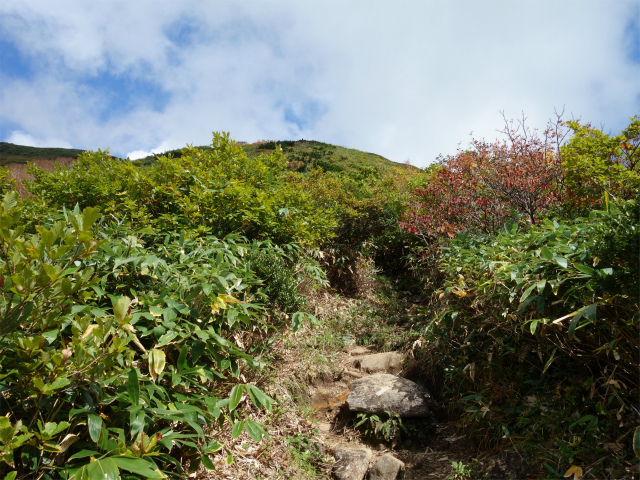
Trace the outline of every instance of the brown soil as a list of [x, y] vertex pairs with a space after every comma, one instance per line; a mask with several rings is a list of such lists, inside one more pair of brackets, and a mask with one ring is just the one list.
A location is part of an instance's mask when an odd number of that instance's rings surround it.
[[36, 159], [30, 160], [28, 164], [24, 163], [8, 163], [5, 167], [10, 171], [12, 178], [16, 179], [17, 191], [22, 198], [31, 197], [22, 183], [26, 180], [32, 179], [32, 175], [28, 174], [27, 171], [30, 165], [31, 165], [49, 172], [53, 171], [56, 166], [69, 167], [74, 163], [75, 159], [70, 157], [61, 157], [54, 159]]

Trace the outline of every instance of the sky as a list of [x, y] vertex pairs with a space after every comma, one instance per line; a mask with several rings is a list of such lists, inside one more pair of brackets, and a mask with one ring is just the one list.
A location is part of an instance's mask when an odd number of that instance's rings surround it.
[[392, 160], [422, 167], [467, 145], [471, 138], [495, 140], [506, 119], [526, 117], [529, 127], [543, 129], [548, 120], [564, 109], [564, 119], [575, 118], [617, 134], [640, 109], [640, 2], [636, 0], [464, 0], [378, 0], [210, 1], [126, 0], [81, 1], [1, 0], [0, 5], [0, 141], [43, 147], [62, 147], [94, 150], [109, 148], [112, 154], [133, 159], [179, 147], [210, 145], [213, 131], [226, 131], [237, 141], [312, 139], [378, 154]]

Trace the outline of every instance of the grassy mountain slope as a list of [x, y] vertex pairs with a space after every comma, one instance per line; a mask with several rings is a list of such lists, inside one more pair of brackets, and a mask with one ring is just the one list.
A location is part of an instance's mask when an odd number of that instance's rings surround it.
[[55, 148], [42, 148], [18, 145], [5, 142], [0, 142], [0, 165], [3, 166], [13, 163], [24, 164], [38, 160], [53, 160], [59, 158], [71, 158], [75, 159], [85, 150], [77, 149]]
[[[415, 168], [405, 164], [392, 161], [376, 154], [329, 144], [317, 141], [301, 139], [297, 141], [288, 140], [274, 141], [262, 141], [249, 144], [239, 142], [250, 157], [259, 155], [272, 153], [279, 145], [283, 150], [284, 155], [289, 161], [289, 168], [296, 171], [304, 172], [316, 167], [322, 168], [326, 171], [339, 171], [359, 169], [363, 167], [376, 167], [384, 169], [392, 167]], [[134, 161], [135, 164], [144, 165], [154, 163], [158, 155], [153, 155]], [[181, 155], [181, 148], [165, 152], [161, 155], [171, 155], [175, 157]], [[206, 151], [209, 147], [197, 147]]]
[[[359, 169], [363, 167], [376, 167], [384, 169], [391, 167], [416, 168], [402, 163], [398, 163], [376, 154], [312, 140], [302, 140], [295, 141], [286, 140], [280, 141], [263, 141], [247, 144], [240, 142], [249, 156], [253, 156], [270, 153], [275, 150], [277, 145], [281, 146], [292, 170], [304, 172], [316, 167], [320, 167], [327, 171], [339, 171]], [[47, 160], [51, 161], [62, 158], [75, 160], [85, 150], [77, 149], [53, 148], [42, 148], [19, 145], [0, 141], [0, 166], [6, 166], [10, 164], [26, 164], [30, 162]], [[181, 149], [175, 149], [156, 155], [152, 155], [133, 161], [134, 165], [148, 165], [154, 163], [159, 155], [171, 155], [178, 158], [181, 154]], [[211, 148], [207, 146], [197, 147], [205, 151]]]

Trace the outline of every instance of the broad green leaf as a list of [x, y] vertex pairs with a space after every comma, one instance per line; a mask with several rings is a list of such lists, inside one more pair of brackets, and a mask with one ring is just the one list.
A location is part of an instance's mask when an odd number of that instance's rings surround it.
[[121, 324], [128, 314], [130, 303], [131, 303], [131, 299], [125, 296], [119, 298], [113, 307], [116, 320]]
[[573, 318], [568, 328], [568, 335], [569, 339], [572, 339], [579, 320], [582, 318], [583, 314], [582, 312], [578, 312]]
[[131, 438], [134, 438], [140, 433], [144, 430], [145, 425], [146, 415], [144, 411], [141, 411], [141, 406], [139, 405], [131, 409], [130, 414], [130, 422]]
[[54, 391], [64, 387], [70, 384], [72, 382], [66, 377], [56, 378], [56, 380], [50, 384], [45, 384], [42, 390], [43, 393], [48, 394]]
[[101, 434], [103, 421], [101, 417], [98, 415], [90, 413], [87, 417], [87, 423], [90, 436], [93, 441], [97, 443], [99, 441]]
[[215, 470], [215, 466], [211, 460], [206, 454], [202, 454], [201, 457], [202, 464], [209, 470]]
[[593, 274], [594, 270], [594, 269], [585, 265], [577, 263], [575, 263], [574, 266], [577, 270], [585, 274], [589, 274], [589, 275]]
[[542, 257], [548, 260], [552, 260], [553, 258], [553, 254], [549, 248], [545, 246], [543, 248], [542, 246], [540, 253]]
[[96, 456], [100, 453], [96, 451], [84, 449], [80, 451], [71, 456], [70, 456], [68, 460], [71, 460], [79, 458], [84, 458], [92, 456]]
[[52, 438], [56, 435], [69, 427], [70, 423], [64, 421], [59, 423], [51, 422], [47, 422], [43, 428], [42, 423], [38, 422], [40, 430], [41, 435], [44, 440], [48, 440]]
[[543, 280], [538, 281], [537, 286], [538, 294], [541, 295], [543, 294], [545, 288], [547, 283], [546, 279], [541, 279]]
[[223, 445], [223, 444], [214, 441], [204, 446], [202, 450], [205, 453], [209, 454], [214, 453], [222, 449]]
[[154, 479], [159, 479], [166, 478], [166, 476], [157, 470], [153, 470], [153, 465], [149, 462], [143, 459], [134, 457], [115, 456], [111, 458], [119, 468], [144, 477]]
[[149, 372], [154, 383], [156, 379], [162, 372], [166, 364], [166, 356], [164, 351], [157, 349], [153, 349], [148, 352]]
[[245, 421], [238, 421], [233, 425], [232, 430], [232, 438], [235, 439], [241, 434], [243, 430], [245, 425]]
[[302, 317], [302, 312], [295, 312], [292, 316], [292, 322], [291, 327], [294, 332], [298, 331], [302, 323], [303, 315]]
[[15, 479], [17, 475], [17, 471], [11, 471], [13, 472], [9, 472], [4, 478], [4, 480], [13, 480]]
[[559, 255], [553, 255], [553, 260], [559, 265], [563, 268], [567, 268], [568, 264], [568, 260], [564, 257]]
[[592, 304], [590, 305], [589, 305], [583, 309], [583, 315], [588, 319], [592, 321], [596, 321], [596, 314], [597, 304]]
[[167, 344], [172, 341], [172, 340], [178, 336], [178, 332], [174, 331], [176, 330], [171, 330], [160, 337], [156, 346], [157, 347], [161, 347]]
[[265, 434], [264, 430], [261, 425], [255, 422], [251, 421], [245, 421], [245, 430], [252, 439], [257, 442], [261, 440], [264, 433]]
[[120, 479], [117, 465], [112, 458], [104, 458], [91, 463], [85, 466], [88, 477], [89, 480], [118, 480]]
[[539, 320], [538, 319], [534, 319], [530, 324], [530, 328], [531, 334], [535, 334], [536, 329], [539, 322]]
[[536, 288], [536, 284], [532, 284], [526, 289], [521, 297], [520, 302], [521, 303], [525, 301], [529, 296], [534, 289]]
[[132, 367], [128, 373], [127, 386], [127, 390], [130, 399], [133, 405], [138, 405], [139, 401], [139, 381], [136, 369]]
[[189, 349], [187, 345], [183, 345], [180, 351], [180, 353], [176, 364], [178, 372], [181, 373], [185, 369], [188, 352]]
[[271, 411], [273, 400], [263, 392], [257, 387], [253, 385], [247, 385], [246, 389], [255, 406], [259, 408], [265, 408], [269, 411]]
[[96, 220], [101, 217], [100, 210], [97, 208], [87, 207], [83, 210], [82, 219], [82, 231], [88, 231]]
[[244, 389], [244, 385], [237, 385], [232, 388], [229, 398], [229, 403], [228, 407], [230, 411], [234, 410], [237, 406], [241, 400]]

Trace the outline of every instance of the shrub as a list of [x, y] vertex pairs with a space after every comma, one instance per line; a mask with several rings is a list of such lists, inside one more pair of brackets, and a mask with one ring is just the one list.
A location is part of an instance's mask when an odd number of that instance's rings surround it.
[[[547, 221], [520, 229], [516, 224], [508, 225], [495, 236], [462, 236], [455, 239], [443, 251], [440, 267], [446, 276], [443, 288], [434, 294], [436, 314], [426, 331], [446, 376], [445, 386], [466, 412], [467, 420], [482, 441], [492, 445], [506, 441], [515, 442], [531, 455], [530, 463], [541, 467], [544, 461], [561, 469], [574, 465], [590, 465], [590, 469], [603, 475], [629, 465], [630, 456], [625, 459], [616, 451], [631, 451], [631, 434], [640, 419], [634, 406], [640, 391], [637, 357], [640, 328], [638, 313], [639, 274], [637, 260], [640, 254], [637, 243], [640, 213], [636, 202], [631, 201], [605, 211], [593, 211], [589, 218], [572, 221]], [[621, 448], [605, 449], [602, 444], [617, 442]]]
[[561, 149], [562, 165], [565, 185], [568, 191], [566, 202], [569, 209], [574, 215], [583, 213], [598, 205], [602, 206], [602, 200], [606, 193], [611, 198], [617, 200], [626, 200], [634, 198], [640, 190], [640, 118], [636, 115], [620, 135], [612, 136], [604, 133], [588, 124], [583, 125], [575, 121], [567, 122], [574, 135]]
[[31, 172], [35, 177], [27, 186], [37, 200], [46, 202], [49, 207], [100, 206], [107, 215], [126, 216], [133, 228], [153, 227], [165, 232], [183, 229], [192, 229], [222, 237], [232, 233], [240, 234], [252, 239], [269, 239], [280, 244], [295, 242], [307, 245], [316, 245], [330, 234], [336, 223], [330, 211], [320, 210], [311, 195], [299, 186], [284, 181], [287, 174], [286, 161], [279, 149], [268, 155], [250, 157], [225, 134], [215, 133], [211, 149], [185, 148], [179, 158], [168, 156], [159, 157], [156, 163], [145, 167], [136, 167], [126, 160], [113, 159], [105, 152], [85, 152], [71, 169], [59, 168], [50, 173], [34, 168]]
[[182, 473], [183, 466], [214, 468], [206, 454], [225, 448], [202, 427], [211, 422], [228, 423], [235, 439], [244, 429], [256, 441], [266, 434], [260, 425], [244, 417], [240, 404], [244, 394], [259, 408], [271, 408], [271, 400], [254, 385], [237, 383], [242, 370], [257, 363], [239, 344], [250, 348], [259, 337], [256, 331], [266, 327], [263, 301], [255, 293], [260, 282], [246, 262], [247, 251], [256, 248], [233, 236], [222, 240], [212, 237], [194, 238], [185, 233], [156, 236], [150, 230], [135, 233], [122, 224], [98, 225], [100, 213], [91, 207], [64, 212], [66, 220], [36, 227], [38, 233], [26, 236], [19, 222], [21, 205], [15, 192], [6, 194], [0, 208], [0, 311], [0, 398], [3, 414], [0, 425], [0, 474], [12, 478], [92, 478], [98, 474], [116, 479], [119, 471], [127, 472], [128, 478], [161, 478]]
[[542, 214], [557, 202], [561, 194], [559, 165], [554, 142], [556, 135], [550, 126], [541, 138], [527, 129], [523, 121], [518, 129], [508, 123], [504, 131], [505, 140], [490, 144], [473, 139], [469, 150], [460, 151], [457, 155], [441, 159], [439, 167], [430, 171], [425, 185], [414, 192], [417, 198], [412, 207], [405, 214], [401, 225], [404, 229], [430, 243], [438, 236], [453, 237], [456, 233], [465, 232], [494, 233], [515, 217], [523, 217], [533, 224], [539, 220]]

